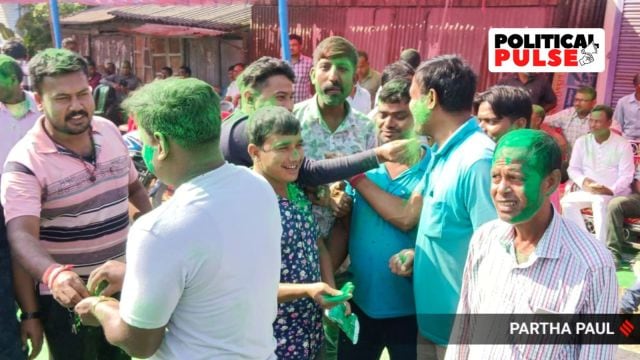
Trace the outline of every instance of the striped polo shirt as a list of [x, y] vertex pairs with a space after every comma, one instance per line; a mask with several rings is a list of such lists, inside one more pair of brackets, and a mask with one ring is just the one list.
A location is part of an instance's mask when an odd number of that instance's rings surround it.
[[[526, 262], [517, 264], [514, 248], [515, 232], [514, 226], [498, 219], [483, 225], [472, 237], [463, 278], [463, 284], [457, 314], [616, 314], [618, 307], [618, 285], [612, 257], [606, 248], [592, 236], [554, 211], [553, 218], [534, 251]], [[612, 359], [615, 352], [615, 345], [539, 345], [516, 344], [512, 345], [449, 345], [445, 359]], [[469, 317], [461, 317], [464, 321], [457, 322], [454, 333], [460, 334], [460, 343], [468, 342], [473, 334], [487, 329], [476, 329]]]
[[25, 136], [9, 153], [1, 179], [1, 198], [7, 223], [13, 219], [23, 216], [36, 216], [40, 218], [40, 243], [58, 263], [75, 265], [76, 272], [85, 277], [97, 266], [109, 260], [123, 257], [129, 222], [128, 211], [128, 186], [137, 179], [137, 173], [128, 155], [128, 151], [117, 128], [108, 120], [94, 116], [92, 122], [92, 135], [95, 146], [96, 158], [95, 163], [85, 161], [52, 140], [44, 130], [44, 116], [41, 116]]

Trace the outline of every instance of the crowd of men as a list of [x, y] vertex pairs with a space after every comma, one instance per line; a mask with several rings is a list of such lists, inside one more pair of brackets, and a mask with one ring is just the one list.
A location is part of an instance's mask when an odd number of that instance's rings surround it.
[[[640, 298], [640, 282], [626, 292], [619, 306], [616, 268], [625, 262], [624, 218], [640, 216], [640, 171], [636, 171], [631, 143], [640, 136], [640, 73], [634, 77], [635, 92], [619, 100], [616, 109], [596, 103], [596, 91], [587, 85], [576, 90], [573, 107], [546, 115], [557, 103], [546, 78], [535, 74], [517, 74], [479, 93], [476, 74], [460, 56], [442, 55], [421, 62], [419, 52], [408, 48], [380, 74], [370, 67], [368, 55], [340, 36], [330, 36], [318, 44], [310, 58], [301, 53], [302, 37], [290, 35], [291, 62], [269, 57], [228, 68], [232, 83], [222, 96], [183, 65], [175, 77], [170, 67], [163, 68], [154, 81], [142, 87], [129, 62], [122, 62], [118, 75], [112, 62], [99, 74], [94, 63], [80, 56], [72, 40], [34, 55], [25, 72], [18, 42], [9, 43], [0, 58], [0, 217], [0, 359], [36, 358], [46, 337], [52, 359], [127, 359], [131, 357], [174, 359], [378, 359], [386, 347], [391, 359], [614, 358], [615, 345], [553, 344], [471, 345], [476, 329], [467, 316], [456, 319], [455, 314], [538, 313], [605, 314], [636, 311]], [[172, 197], [154, 210], [117, 125], [99, 115], [99, 86], [115, 89], [119, 104], [135, 124], [145, 168], [173, 189]], [[338, 306], [359, 318], [359, 340], [355, 343], [322, 312]], [[588, 232], [583, 209], [591, 208], [594, 234]], [[228, 119], [220, 119], [226, 102], [235, 109]], [[356, 286], [352, 294], [339, 291], [347, 281]]]

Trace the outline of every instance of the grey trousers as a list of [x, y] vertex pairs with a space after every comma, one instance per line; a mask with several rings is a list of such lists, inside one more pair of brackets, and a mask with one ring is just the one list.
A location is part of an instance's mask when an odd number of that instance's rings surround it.
[[617, 197], [613, 198], [608, 205], [608, 209], [606, 219], [606, 225], [608, 229], [607, 233], [606, 244], [610, 251], [619, 259], [621, 258], [624, 239], [623, 229], [624, 223], [624, 218], [629, 217], [640, 217], [640, 194], [635, 193], [630, 195]]

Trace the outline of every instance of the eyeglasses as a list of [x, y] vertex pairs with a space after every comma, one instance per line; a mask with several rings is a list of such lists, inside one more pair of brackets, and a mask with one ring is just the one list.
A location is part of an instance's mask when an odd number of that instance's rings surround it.
[[574, 102], [590, 102], [594, 100], [592, 99], [584, 99], [574, 98]]

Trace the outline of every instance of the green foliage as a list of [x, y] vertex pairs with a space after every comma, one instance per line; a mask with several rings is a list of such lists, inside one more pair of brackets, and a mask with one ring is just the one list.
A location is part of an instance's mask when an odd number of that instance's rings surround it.
[[[16, 29], [23, 39], [25, 46], [29, 52], [29, 56], [33, 56], [38, 51], [47, 48], [53, 47], [53, 41], [51, 31], [48, 3], [40, 3], [23, 6], [24, 14], [17, 20]], [[61, 3], [58, 4], [61, 19], [62, 18], [84, 10], [88, 8], [86, 5], [71, 3]]]

